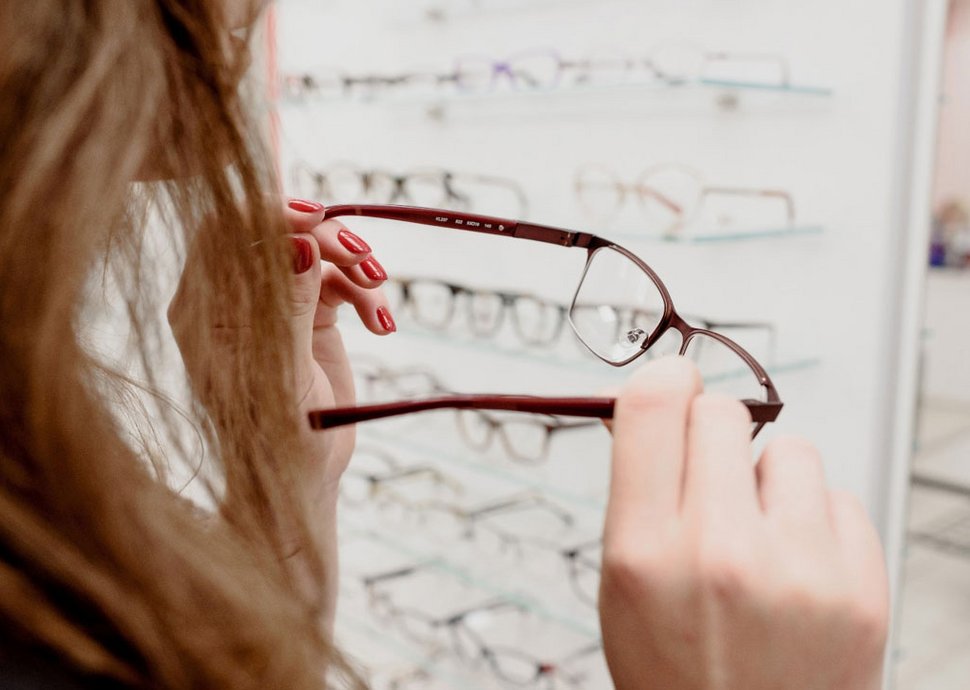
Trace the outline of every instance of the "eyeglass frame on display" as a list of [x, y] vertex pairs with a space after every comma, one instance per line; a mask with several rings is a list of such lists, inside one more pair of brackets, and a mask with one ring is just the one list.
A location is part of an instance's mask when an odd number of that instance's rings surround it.
[[[652, 334], [646, 334], [638, 352], [621, 362], [613, 362], [596, 352], [579, 334], [571, 318], [570, 323], [577, 336], [601, 360], [614, 367], [625, 366], [641, 356], [671, 328], [676, 329], [684, 340], [679, 354], [684, 355], [693, 337], [702, 336], [714, 339], [734, 352], [751, 370], [766, 393], [766, 401], [743, 400], [755, 425], [751, 437], [756, 437], [766, 424], [776, 420], [783, 407], [777, 390], [763, 366], [743, 348], [732, 340], [713, 331], [693, 327], [678, 314], [668, 290], [657, 274], [639, 257], [614, 242], [590, 233], [525, 222], [480, 215], [417, 207], [369, 205], [341, 205], [328, 207], [325, 212], [326, 219], [353, 216], [389, 220], [541, 242], [567, 248], [578, 248], [587, 250], [587, 264], [577, 288], [577, 296], [596, 253], [605, 249], [616, 251], [644, 271], [659, 291], [664, 304], [664, 315]], [[422, 411], [445, 409], [497, 410], [605, 419], [613, 418], [616, 399], [600, 397], [544, 397], [513, 395], [455, 395], [421, 400], [312, 411], [307, 415], [312, 429], [319, 430]]]
[[428, 476], [436, 487], [446, 487], [455, 494], [462, 494], [465, 487], [430, 465], [418, 465], [404, 466], [388, 453], [371, 448], [355, 449], [355, 459], [359, 453], [364, 452], [382, 461], [387, 467], [387, 471], [383, 474], [359, 471], [353, 463], [348, 469], [346, 475], [355, 477], [367, 482], [368, 497], [362, 501], [351, 498], [343, 491], [344, 483], [341, 483], [341, 496], [353, 507], [370, 501], [391, 500], [408, 507], [414, 504], [399, 493], [385, 488], [388, 483]]
[[383, 176], [391, 182], [393, 190], [389, 198], [373, 201], [382, 204], [394, 204], [402, 199], [413, 204], [412, 194], [407, 191], [407, 181], [425, 178], [430, 179], [441, 186], [445, 196], [442, 202], [446, 204], [451, 201], [466, 205], [469, 211], [473, 206], [472, 195], [456, 188], [466, 180], [471, 184], [489, 185], [504, 188], [514, 195], [520, 214], [527, 215], [529, 206], [527, 196], [521, 186], [512, 179], [484, 174], [458, 172], [436, 167], [417, 169], [400, 174], [380, 169], [362, 169], [356, 165], [345, 161], [338, 161], [323, 169], [315, 168], [304, 162], [296, 163], [290, 174], [298, 188], [302, 187], [301, 174], [307, 174], [317, 189], [309, 190], [315, 196], [324, 197], [322, 201], [327, 201], [333, 196], [326, 191], [327, 178], [340, 169], [359, 177], [362, 192], [366, 195], [370, 194], [376, 178]]
[[[451, 645], [456, 656], [467, 664], [472, 664], [479, 660], [484, 660], [494, 674], [502, 680], [523, 685], [538, 683], [559, 670], [562, 664], [600, 650], [602, 646], [601, 642], [585, 646], [558, 663], [544, 661], [520, 649], [489, 644], [469, 626], [468, 619], [475, 614], [502, 609], [514, 610], [523, 616], [529, 613], [527, 608], [510, 599], [498, 599], [465, 609], [453, 614], [437, 617], [427, 614], [419, 609], [399, 607], [386, 592], [381, 596], [376, 596], [375, 587], [378, 583], [414, 574], [429, 564], [400, 569], [389, 573], [364, 578], [364, 585], [370, 596], [372, 609], [380, 611], [376, 605], [378, 601], [383, 605], [383, 611], [391, 619], [396, 621], [399, 627], [408, 637], [421, 644], [433, 645], [436, 652], [440, 647], [434, 641], [423, 639], [416, 635], [400, 620], [402, 616], [409, 616], [428, 625], [431, 630], [445, 630], [451, 639]], [[525, 660], [535, 667], [535, 676], [526, 681], [510, 676], [495, 658], [499, 656], [514, 656]], [[462, 631], [470, 638], [476, 648], [477, 655], [470, 658], [460, 641], [459, 636]], [[574, 680], [569, 683], [576, 687]]]
[[[708, 185], [703, 175], [689, 167], [678, 164], [667, 163], [654, 166], [642, 172], [634, 183], [625, 183], [610, 169], [600, 166], [587, 166], [576, 174], [574, 181], [574, 190], [580, 206], [588, 217], [604, 221], [604, 217], [591, 209], [588, 204], [589, 195], [583, 193], [592, 185], [584, 184], [582, 175], [591, 168], [601, 171], [609, 178], [610, 184], [616, 193], [615, 207], [609, 215], [613, 217], [622, 210], [627, 202], [628, 195], [635, 196], [642, 203], [648, 197], [653, 198], [672, 211], [678, 219], [677, 224], [663, 230], [659, 234], [665, 236], [675, 236], [684, 233], [704, 204], [706, 198], [713, 196], [739, 196], [780, 200], [785, 206], [787, 226], [794, 225], [797, 215], [794, 197], [788, 190], [774, 188], [713, 186]], [[687, 212], [676, 202], [668, 198], [661, 192], [646, 184], [645, 180], [656, 174], [668, 170], [677, 170], [696, 179], [698, 186], [696, 206]]]
[[[555, 416], [538, 413], [523, 421], [515, 421], [519, 425], [527, 424], [544, 430], [541, 451], [536, 454], [523, 453], [521, 448], [516, 447], [505, 427], [512, 422], [491, 416], [482, 410], [467, 410], [457, 409], [455, 422], [461, 437], [472, 449], [479, 451], [487, 451], [492, 445], [495, 434], [499, 435], [500, 442], [511, 460], [530, 465], [539, 464], [547, 459], [554, 434], [561, 431], [579, 430], [588, 429], [599, 426], [597, 422], [571, 422], [560, 419]], [[393, 381], [406, 376], [418, 376], [426, 380], [430, 392], [441, 394], [454, 395], [454, 391], [443, 385], [436, 375], [427, 369], [412, 367], [406, 370], [394, 370], [383, 365], [370, 362], [379, 371], [360, 374], [366, 381], [368, 386], [373, 386], [375, 382], [385, 381]], [[476, 441], [467, 426], [463, 412], [475, 413], [489, 429], [487, 439], [482, 442]], [[548, 417], [547, 421], [539, 420], [538, 416]]]

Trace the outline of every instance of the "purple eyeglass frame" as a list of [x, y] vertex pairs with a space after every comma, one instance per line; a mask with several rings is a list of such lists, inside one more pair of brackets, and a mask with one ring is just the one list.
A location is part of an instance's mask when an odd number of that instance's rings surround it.
[[[326, 208], [325, 219], [355, 216], [396, 221], [534, 241], [588, 250], [588, 257], [583, 279], [595, 252], [609, 248], [624, 255], [648, 275], [661, 293], [664, 304], [664, 314], [654, 331], [641, 345], [639, 351], [625, 361], [617, 363], [596, 355], [614, 367], [624, 366], [641, 356], [671, 328], [677, 329], [683, 339], [680, 354], [684, 354], [692, 338], [704, 335], [721, 343], [736, 353], [751, 369], [766, 392], [766, 401], [743, 400], [755, 425], [751, 436], [757, 436], [765, 425], [777, 419], [783, 407], [777, 390], [763, 366], [742, 347], [729, 338], [710, 330], [691, 326], [675, 310], [671, 296], [659, 276], [635, 254], [615, 243], [592, 234], [522, 221], [439, 209], [389, 205], [337, 205]], [[313, 430], [324, 430], [367, 421], [438, 409], [476, 409], [604, 419], [613, 418], [616, 399], [599, 397], [550, 397], [507, 395], [454, 395], [388, 403], [311, 411], [308, 419]]]

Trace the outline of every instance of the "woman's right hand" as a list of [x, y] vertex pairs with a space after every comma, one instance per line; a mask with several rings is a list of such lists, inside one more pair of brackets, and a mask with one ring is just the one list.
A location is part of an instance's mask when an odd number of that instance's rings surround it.
[[671, 357], [651, 364], [635, 375], [619, 396], [613, 424], [614, 444], [611, 493], [606, 522], [600, 612], [606, 655], [617, 690], [875, 690], [880, 687], [889, 611], [886, 571], [878, 538], [858, 500], [827, 488], [818, 452], [803, 439], [777, 439], [768, 446], [756, 468], [752, 463], [749, 414], [737, 400], [702, 393], [701, 377], [689, 361]]

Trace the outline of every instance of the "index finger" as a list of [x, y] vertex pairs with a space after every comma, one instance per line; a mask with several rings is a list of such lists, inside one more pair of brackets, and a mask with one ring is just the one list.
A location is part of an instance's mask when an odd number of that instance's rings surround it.
[[669, 357], [651, 363], [635, 374], [624, 388], [617, 400], [613, 423], [614, 440], [610, 496], [606, 519], [607, 538], [621, 538], [626, 529], [633, 529], [640, 535], [644, 526], [658, 523], [667, 517], [676, 515], [681, 504], [689, 412], [693, 399], [702, 392], [702, 379], [695, 365], [683, 357]]

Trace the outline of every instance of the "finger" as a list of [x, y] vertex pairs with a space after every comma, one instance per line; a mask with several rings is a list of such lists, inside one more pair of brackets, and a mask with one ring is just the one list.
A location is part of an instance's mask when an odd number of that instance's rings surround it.
[[284, 216], [289, 232], [297, 234], [308, 233], [323, 221], [325, 214], [325, 207], [317, 202], [293, 198], [286, 200], [284, 207]]
[[321, 256], [324, 260], [336, 265], [346, 267], [355, 266], [371, 258], [371, 247], [362, 239], [350, 231], [341, 222], [334, 220], [327, 220], [314, 226], [310, 230], [319, 243]]
[[677, 514], [681, 498], [688, 412], [691, 402], [702, 390], [701, 377], [695, 365], [682, 357], [670, 357], [651, 362], [633, 376], [623, 389], [617, 400], [613, 423], [614, 438], [610, 495], [606, 518], [606, 536], [608, 540], [639, 539], [644, 527]]
[[387, 303], [386, 297], [382, 290], [365, 288], [355, 284], [337, 267], [324, 265], [319, 291], [319, 300], [314, 320], [314, 330], [326, 329], [336, 324], [337, 309], [346, 302], [353, 306], [365, 327], [376, 335], [387, 335], [397, 330]]
[[822, 461], [816, 448], [806, 440], [796, 437], [780, 437], [771, 441], [765, 449], [757, 466], [757, 478], [761, 509], [766, 515], [773, 516], [795, 527], [798, 534], [810, 529], [816, 532], [830, 529], [829, 501]]
[[877, 532], [865, 509], [856, 497], [846, 492], [835, 490], [828, 493], [828, 510], [838, 542], [849, 569], [849, 574], [862, 607], [861, 612], [878, 646], [880, 636], [884, 642], [888, 627], [890, 594], [884, 552]]
[[[618, 398], [622, 390], [619, 386], [608, 386], [597, 391], [597, 397], [609, 398], [614, 399]], [[607, 429], [612, 435], [613, 427], [613, 419], [603, 419], [602, 422]]]
[[751, 450], [751, 416], [746, 407], [735, 398], [720, 394], [704, 394], [693, 399], [688, 430], [688, 444], [685, 474], [684, 509], [694, 514], [702, 513], [729, 516], [733, 519], [746, 516], [753, 517], [758, 513], [758, 502]]
[[298, 362], [307, 361], [312, 352], [312, 339], [315, 315], [318, 304], [320, 292], [321, 266], [317, 243], [311, 234], [304, 233], [289, 235], [286, 239], [291, 256], [293, 276], [290, 285], [290, 310], [289, 317], [294, 340], [294, 351]]
[[340, 269], [349, 279], [360, 287], [369, 288], [373, 288], [381, 286], [388, 278], [387, 272], [374, 256], [369, 256], [359, 264], [354, 266], [341, 266]]

